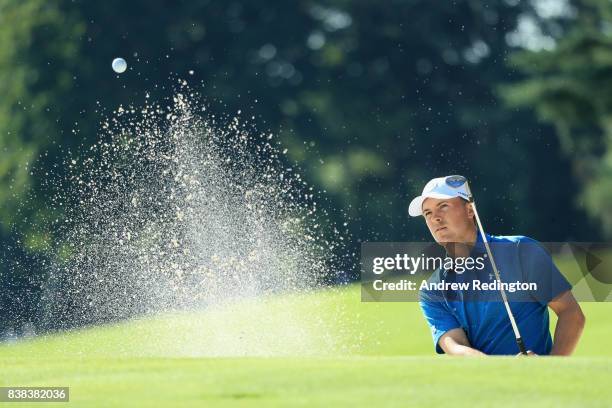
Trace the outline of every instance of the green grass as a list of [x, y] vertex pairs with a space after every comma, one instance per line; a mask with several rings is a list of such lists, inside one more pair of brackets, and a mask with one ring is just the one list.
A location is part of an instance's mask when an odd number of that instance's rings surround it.
[[257, 403], [266, 406], [450, 406], [490, 406], [494, 403], [500, 406], [534, 407], [583, 406], [587, 407], [608, 406], [612, 398], [609, 360], [586, 358], [565, 360], [555, 359], [528, 359], [518, 360], [514, 358], [466, 359], [397, 356], [393, 357], [282, 358], [173, 358], [56, 359], [36, 364], [27, 358], [5, 361], [10, 371], [2, 374], [3, 378], [11, 377], [11, 384], [27, 384], [70, 385], [72, 404], [80, 406], [208, 406], [213, 404], [221, 406], [245, 406]]
[[[200, 313], [176, 314], [80, 330], [0, 347], [0, 386], [71, 386], [71, 405], [78, 406], [359, 406], [518, 406], [522, 407], [585, 406], [609, 406], [612, 399], [612, 352], [608, 346], [612, 332], [611, 307], [609, 303], [582, 303], [587, 319], [587, 327], [575, 356], [568, 359], [496, 357], [469, 359], [435, 356], [428, 329], [416, 303], [361, 303], [358, 285], [347, 288], [297, 296], [293, 295], [225, 305]], [[63, 403], [48, 403], [44, 406], [67, 406]]]

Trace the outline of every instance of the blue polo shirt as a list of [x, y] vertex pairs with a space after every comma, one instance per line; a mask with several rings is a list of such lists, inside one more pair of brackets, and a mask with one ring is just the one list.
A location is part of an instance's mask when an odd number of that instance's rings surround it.
[[[468, 290], [443, 289], [439, 290], [424, 289], [420, 291], [420, 305], [431, 331], [437, 353], [444, 353], [438, 343], [441, 336], [451, 329], [463, 328], [472, 347], [490, 355], [514, 355], [520, 352], [499, 290], [474, 290], [473, 282], [477, 280], [482, 283], [494, 283], [495, 278], [480, 235], [479, 235], [470, 256], [474, 258], [484, 257], [484, 268], [479, 270], [475, 268], [458, 273], [452, 270], [439, 269], [433, 273], [428, 282], [471, 283]], [[552, 343], [549, 327], [548, 303], [558, 295], [571, 289], [571, 285], [555, 266], [549, 254], [533, 239], [523, 236], [494, 236], [486, 234], [502, 281], [506, 283], [519, 282], [537, 284], [537, 290], [519, 290], [512, 292], [506, 290], [510, 305], [526, 348], [540, 355], [550, 354]]]

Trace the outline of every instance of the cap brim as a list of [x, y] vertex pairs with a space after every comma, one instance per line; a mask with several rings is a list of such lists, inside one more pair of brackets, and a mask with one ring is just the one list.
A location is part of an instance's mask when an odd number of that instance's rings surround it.
[[457, 197], [451, 195], [436, 193], [432, 193], [422, 196], [418, 196], [413, 199], [409, 205], [408, 211], [410, 216], [417, 217], [422, 215], [422, 205], [424, 201], [428, 198], [445, 199]]
[[422, 215], [422, 204], [424, 200], [426, 197], [421, 196], [417, 196], [411, 201], [409, 205], [408, 212], [410, 216], [415, 217]]

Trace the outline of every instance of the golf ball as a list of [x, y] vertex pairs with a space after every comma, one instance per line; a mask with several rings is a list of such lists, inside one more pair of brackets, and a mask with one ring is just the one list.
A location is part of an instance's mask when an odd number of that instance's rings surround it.
[[115, 58], [112, 62], [112, 66], [113, 70], [117, 73], [122, 73], [127, 69], [127, 65], [126, 61], [122, 58]]

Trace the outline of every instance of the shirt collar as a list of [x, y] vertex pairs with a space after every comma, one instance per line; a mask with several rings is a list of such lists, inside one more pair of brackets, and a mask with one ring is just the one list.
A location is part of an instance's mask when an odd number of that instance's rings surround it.
[[[481, 234], [479, 230], [478, 229], [476, 233], [477, 235], [476, 240], [474, 246], [471, 251], [470, 256], [472, 257], [476, 257], [481, 254], [486, 253], [486, 248]], [[485, 233], [486, 238], [489, 243], [491, 242], [491, 238], [490, 235]]]
[[[485, 254], [486, 256], [486, 248], [481, 234], [478, 229], [476, 232], [476, 240], [472, 249], [469, 255], [472, 258], [476, 258]], [[491, 236], [485, 232], [485, 235], [488, 243], [492, 242], [491, 241]], [[444, 275], [447, 275], [448, 270], [441, 268]], [[445, 254], [448, 256], [448, 253]]]
[[[482, 236], [478, 230], [476, 232], [476, 240], [472, 249], [469, 256], [471, 257], [475, 257], [481, 254], [486, 253], [486, 249]], [[491, 237], [489, 234], [485, 233], [486, 239], [487, 237], [487, 242], [490, 243], [491, 241]], [[449, 256], [447, 251], [445, 256]]]

